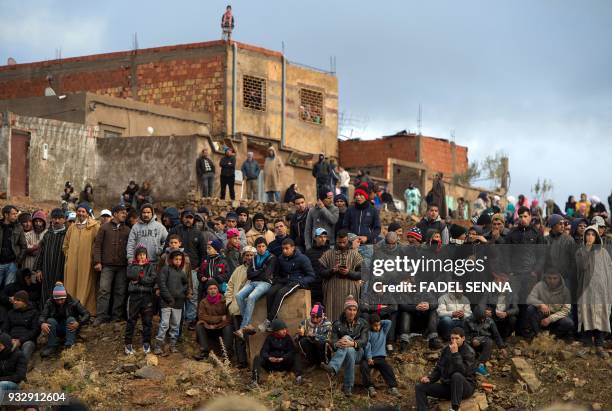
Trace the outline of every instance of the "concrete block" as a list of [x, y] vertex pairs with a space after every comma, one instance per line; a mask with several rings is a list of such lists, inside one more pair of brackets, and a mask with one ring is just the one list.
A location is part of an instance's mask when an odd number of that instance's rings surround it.
[[[308, 318], [311, 308], [311, 295], [310, 290], [299, 289], [284, 300], [281, 308], [278, 317], [284, 321], [287, 325], [289, 333], [293, 336], [297, 331], [299, 324], [303, 319]], [[252, 363], [254, 357], [259, 354], [267, 333], [256, 332], [258, 333], [248, 338], [248, 350], [249, 362]], [[256, 326], [263, 322], [266, 318], [267, 313], [266, 298], [264, 297], [257, 302], [252, 319], [252, 324]]]
[[525, 358], [521, 357], [512, 357], [512, 365], [513, 373], [516, 378], [524, 382], [527, 386], [529, 392], [534, 393], [540, 388], [541, 384], [540, 380], [537, 378], [535, 370], [530, 363], [527, 362]]

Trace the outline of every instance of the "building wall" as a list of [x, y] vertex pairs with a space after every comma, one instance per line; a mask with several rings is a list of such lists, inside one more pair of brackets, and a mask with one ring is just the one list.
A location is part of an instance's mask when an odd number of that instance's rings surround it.
[[[81, 189], [87, 181], [91, 181], [95, 176], [95, 144], [99, 129], [94, 127], [48, 119], [20, 116], [10, 113], [7, 125], [2, 127], [2, 137], [0, 144], [0, 174], [0, 191], [5, 191], [8, 186], [9, 176], [10, 135], [12, 131], [22, 131], [30, 134], [29, 175], [29, 190], [30, 198], [36, 201], [51, 200], [59, 200], [66, 180], [72, 182], [76, 190]], [[44, 144], [48, 144], [48, 153], [47, 160], [43, 159]]]
[[42, 62], [0, 67], [0, 100], [22, 97], [41, 96], [48, 85], [47, 76], [52, 75], [52, 85], [57, 94], [72, 93], [85, 91], [122, 98], [130, 98], [148, 103], [163, 105], [192, 111], [209, 112], [212, 116], [212, 133], [224, 132], [224, 68], [226, 43], [219, 41], [200, 43], [138, 50], [136, 54], [130, 51], [86, 56]]
[[385, 174], [380, 177], [385, 177], [387, 173], [387, 158], [394, 158], [406, 161], [417, 162], [417, 143], [416, 136], [400, 136], [398, 137], [388, 137], [383, 139], [369, 140], [348, 140], [339, 142], [339, 153], [340, 163], [343, 167], [356, 170], [361, 168], [366, 169], [371, 166], [382, 166]]
[[[0, 100], [20, 97], [41, 96], [48, 85], [47, 76], [52, 75], [52, 86], [58, 94], [89, 91], [97, 94], [125, 98], [197, 112], [211, 113], [211, 134], [217, 135], [241, 132], [280, 141], [281, 124], [282, 54], [237, 42], [238, 52], [236, 130], [231, 130], [232, 78], [232, 51], [226, 42], [215, 41], [139, 50], [135, 52], [120, 52], [34, 63], [0, 67]], [[324, 152], [331, 156], [337, 156], [337, 118], [338, 102], [337, 77], [287, 63], [287, 89], [286, 146], [309, 153]], [[242, 78], [244, 74], [260, 76], [267, 80], [267, 110], [263, 113], [243, 108], [242, 93]], [[302, 86], [324, 92], [324, 121], [322, 125], [306, 123], [297, 115], [300, 103], [299, 90]]]
[[[286, 133], [285, 146], [302, 152], [314, 154], [322, 152], [337, 158], [338, 92], [337, 77], [286, 63], [286, 120], [285, 127]], [[259, 50], [245, 49], [241, 45], [238, 50], [236, 81], [236, 116], [237, 132], [254, 135], [280, 141], [282, 132], [282, 55], [278, 53], [263, 53]], [[314, 124], [303, 121], [299, 116], [300, 96], [301, 87], [323, 92], [324, 98], [324, 124]], [[244, 94], [244, 75], [266, 79], [266, 97], [265, 112], [245, 107]], [[232, 84], [233, 54], [229, 52], [226, 77], [228, 106], [226, 119], [228, 134], [232, 134], [231, 126], [232, 118]]]
[[468, 167], [468, 149], [464, 146], [459, 146], [446, 140], [427, 137], [423, 136], [421, 142], [422, 146], [421, 153], [421, 159], [426, 164], [430, 171], [435, 172], [442, 172], [449, 177], [455, 174], [460, 174], [466, 171]]
[[467, 147], [455, 145], [446, 140], [423, 136], [411, 135], [402, 135], [400, 136], [392, 136], [374, 140], [348, 140], [339, 142], [339, 152], [340, 162], [345, 168], [356, 169], [361, 168], [366, 169], [370, 166], [380, 165], [384, 167], [386, 175], [387, 171], [387, 158], [393, 158], [406, 161], [418, 162], [418, 139], [421, 139], [421, 160], [428, 168], [430, 172], [443, 172], [447, 177], [464, 172], [468, 168]]
[[152, 184], [154, 202], [184, 199], [190, 190], [195, 187], [195, 162], [200, 148], [204, 146], [206, 138], [197, 136], [185, 136], [155, 137], [147, 136], [121, 139], [113, 138], [98, 138], [96, 144], [96, 199], [106, 206], [116, 204], [129, 181], [133, 179], [140, 185], [143, 181], [147, 180]]

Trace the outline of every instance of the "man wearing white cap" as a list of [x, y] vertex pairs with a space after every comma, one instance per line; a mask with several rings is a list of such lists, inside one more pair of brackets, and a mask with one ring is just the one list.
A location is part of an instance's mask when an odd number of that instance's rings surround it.
[[109, 222], [112, 218], [112, 214], [110, 210], [106, 209], [103, 209], [101, 213], [99, 218], [100, 224], [100, 226], [104, 225], [104, 224]]

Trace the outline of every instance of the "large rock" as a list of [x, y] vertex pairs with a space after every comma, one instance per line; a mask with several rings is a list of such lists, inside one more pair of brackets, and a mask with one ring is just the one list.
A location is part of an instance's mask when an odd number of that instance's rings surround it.
[[162, 371], [155, 367], [149, 366], [144, 366], [135, 372], [135, 376], [139, 378], [159, 381], [163, 381], [165, 379], [165, 375]]
[[[487, 399], [485, 394], [480, 392], [476, 392], [473, 396], [469, 398], [462, 401], [460, 406], [459, 411], [484, 411], [489, 408]], [[438, 404], [438, 411], [448, 411], [451, 407], [451, 401], [445, 401]]]
[[521, 357], [513, 357], [512, 361], [514, 376], [524, 382], [527, 386], [529, 392], [533, 393], [539, 390], [541, 383], [539, 379], [537, 378], [535, 370], [530, 363], [528, 363], [526, 359]]
[[[297, 331], [300, 322], [304, 319], [309, 317], [311, 306], [311, 297], [310, 290], [299, 289], [284, 300], [281, 308], [278, 317], [284, 321], [287, 325], [290, 335], [294, 335]], [[248, 348], [249, 362], [252, 362], [255, 356], [259, 354], [267, 333], [256, 332], [258, 333], [248, 338]], [[263, 322], [266, 318], [267, 309], [266, 306], [266, 298], [264, 297], [257, 302], [252, 319], [252, 323], [256, 326]]]

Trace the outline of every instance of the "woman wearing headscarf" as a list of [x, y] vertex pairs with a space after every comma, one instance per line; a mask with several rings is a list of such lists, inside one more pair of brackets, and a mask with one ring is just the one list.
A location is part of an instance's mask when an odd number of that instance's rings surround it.
[[576, 212], [576, 204], [575, 197], [571, 194], [568, 198], [568, 200], [565, 205], [565, 214], [566, 214], [568, 218], [573, 218]]
[[594, 343], [598, 355], [602, 358], [607, 358], [608, 354], [603, 347], [605, 337], [611, 331], [610, 320], [610, 314], [612, 307], [612, 260], [608, 252], [602, 245], [602, 241], [596, 226], [589, 226], [585, 231], [583, 246], [576, 253], [578, 288], [578, 331], [584, 331], [587, 336], [587, 345]]

